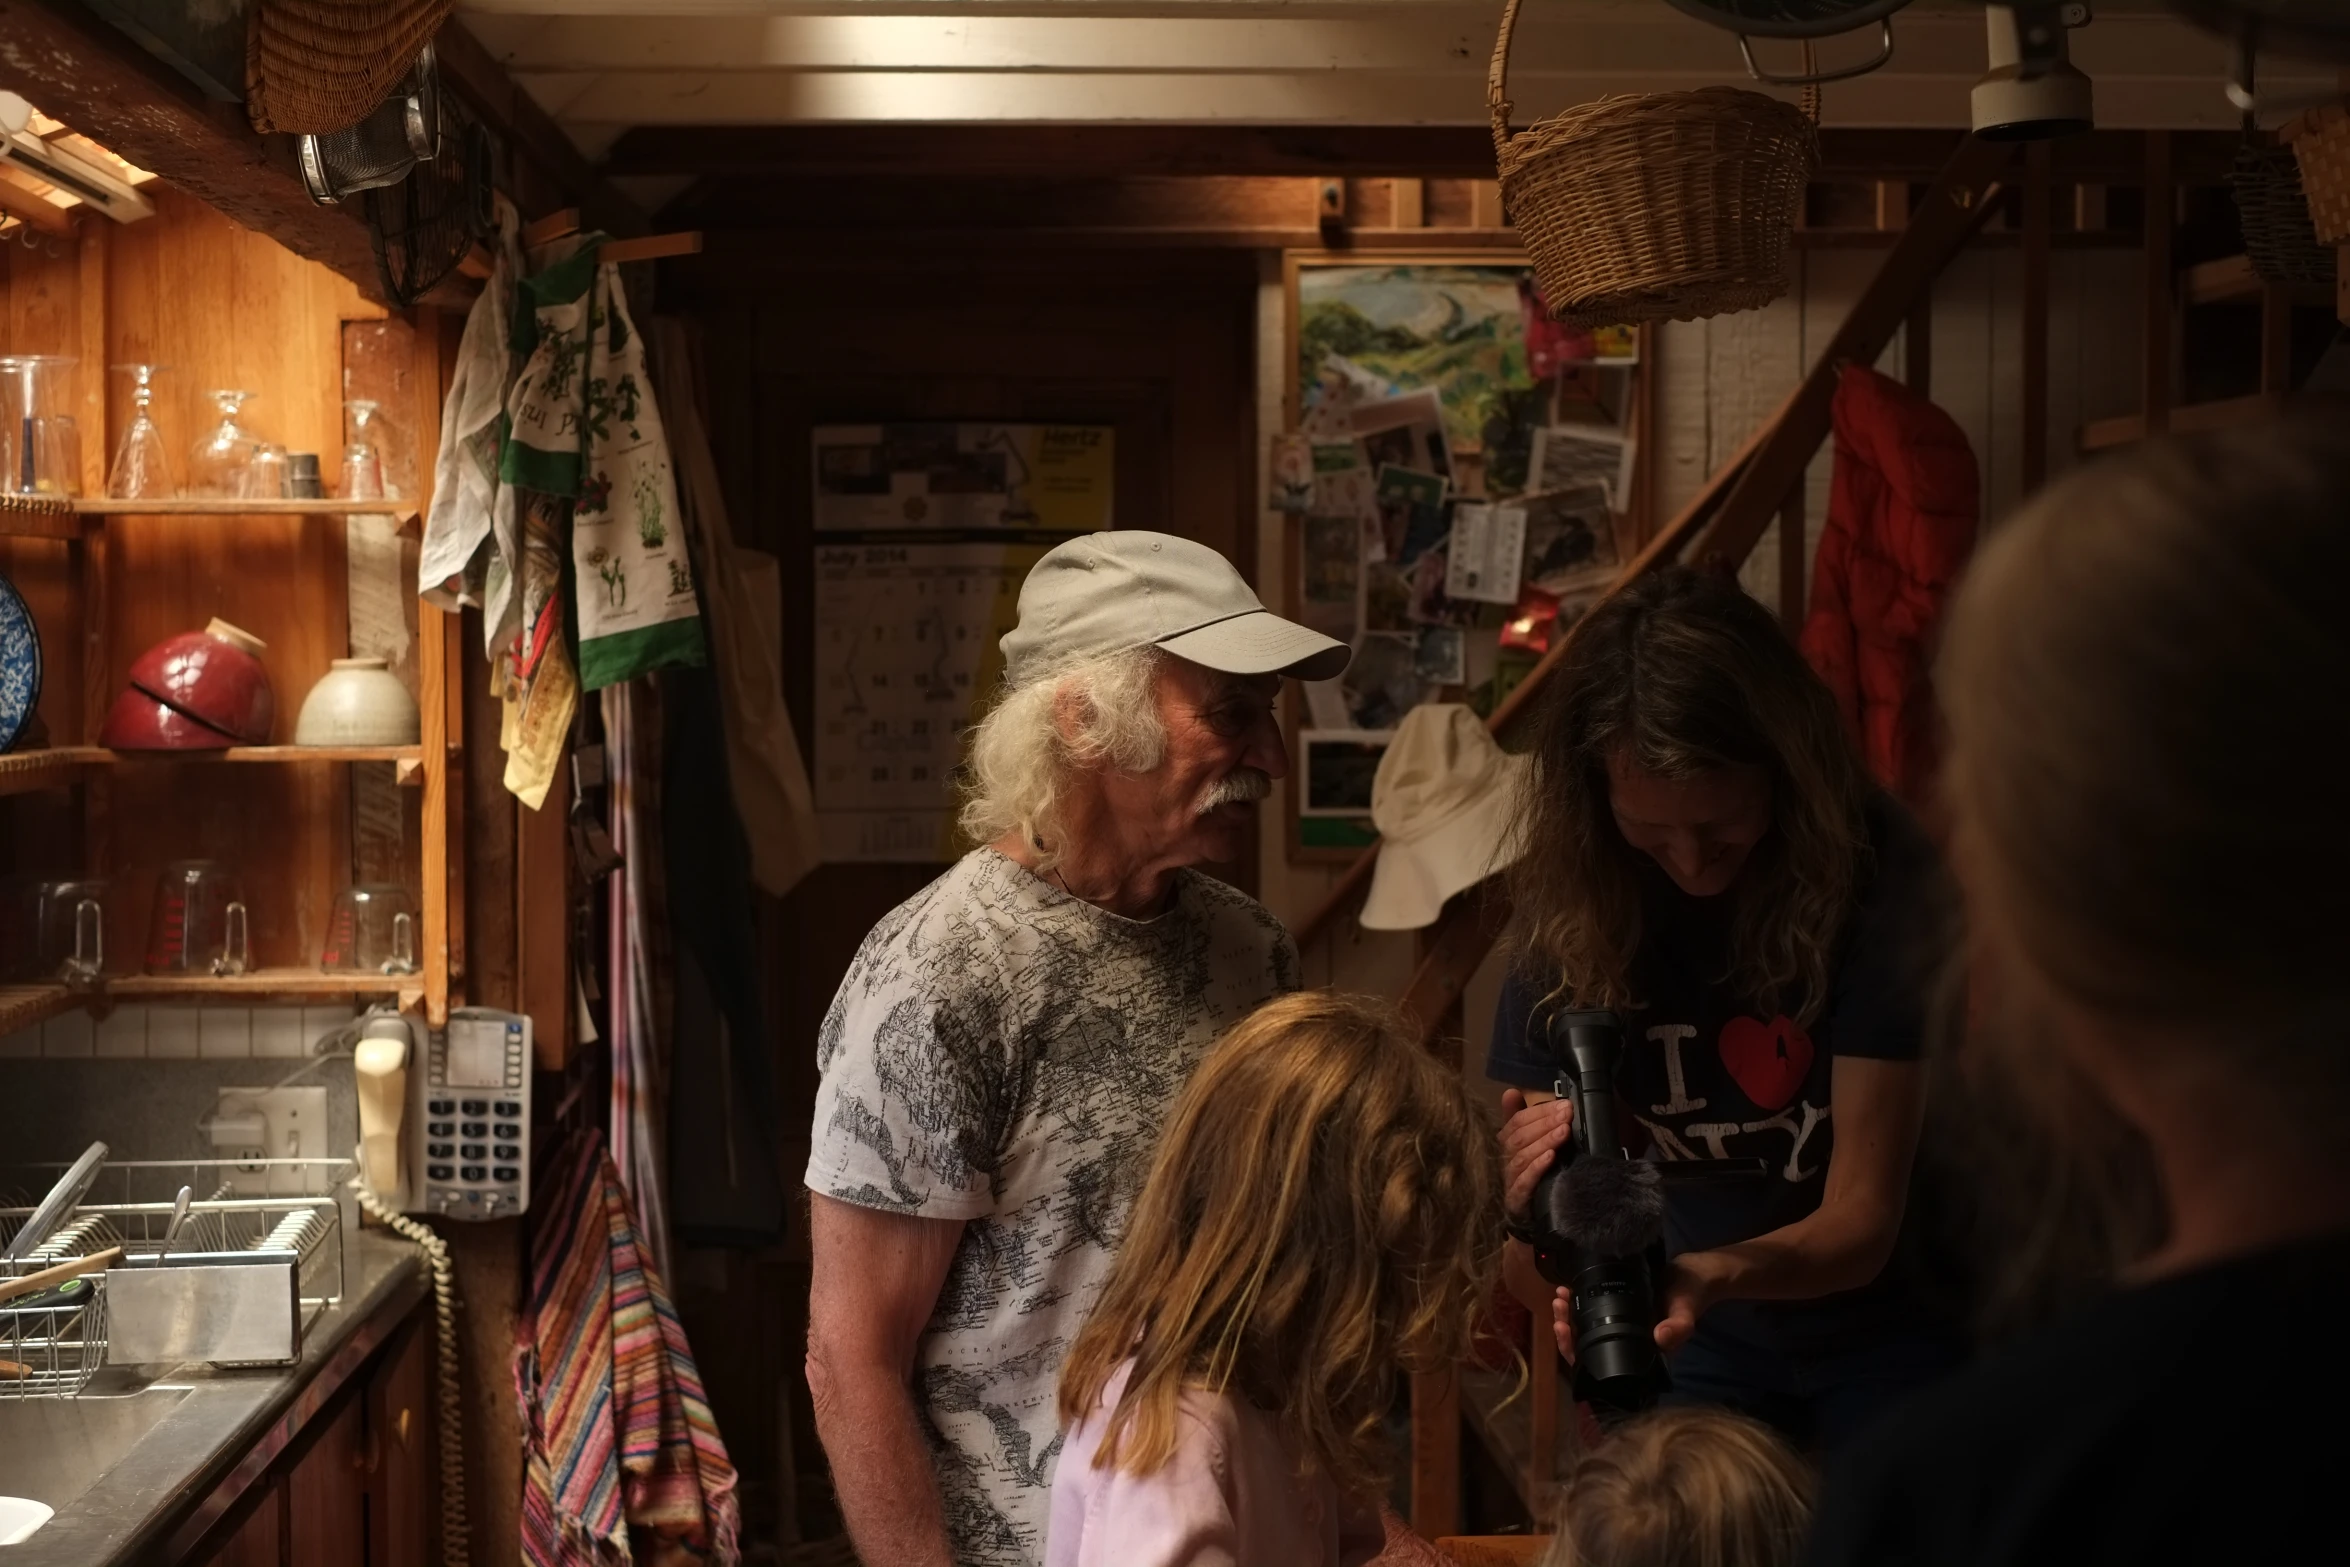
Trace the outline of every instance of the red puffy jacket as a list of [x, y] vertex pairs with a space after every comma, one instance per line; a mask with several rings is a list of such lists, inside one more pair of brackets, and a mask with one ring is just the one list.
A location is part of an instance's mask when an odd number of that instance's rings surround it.
[[1970, 555], [1981, 515], [1979, 469], [1966, 437], [1949, 415], [1905, 386], [1864, 366], [1845, 367], [1833, 401], [1835, 457], [1829, 512], [1817, 550], [1809, 611], [1799, 642], [1805, 656], [1835, 694], [1851, 731], [1877, 779], [1915, 808], [1929, 807], [1939, 758], [1939, 723], [1929, 673], [1945, 604]]

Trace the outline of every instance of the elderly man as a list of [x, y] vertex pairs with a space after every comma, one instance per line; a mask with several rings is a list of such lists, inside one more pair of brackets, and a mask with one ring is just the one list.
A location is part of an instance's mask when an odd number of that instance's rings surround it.
[[1023, 584], [1001, 698], [972, 734], [965, 830], [981, 846], [884, 919], [866, 938], [823, 1025], [811, 1162], [813, 1273], [807, 1374], [844, 1517], [862, 1560], [883, 1567], [1038, 1563], [1058, 1447], [1054, 1386], [1067, 1347], [1102, 1288], [1165, 1112], [1214, 1037], [1270, 996], [1299, 986], [1299, 958], [1285, 929], [1251, 898], [1187, 867], [1237, 856], [1255, 807], [1287, 767], [1274, 707], [1281, 676], [1332, 678], [1348, 661], [1346, 646], [1269, 614], [1224, 558], [1196, 542], [1117, 530], [1064, 543], [1043, 557]]

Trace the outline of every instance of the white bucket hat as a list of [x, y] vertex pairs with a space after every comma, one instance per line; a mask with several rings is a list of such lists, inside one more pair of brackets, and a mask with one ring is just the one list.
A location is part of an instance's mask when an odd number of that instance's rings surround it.
[[1372, 884], [1360, 917], [1363, 927], [1381, 930], [1419, 929], [1434, 923], [1447, 899], [1508, 865], [1520, 852], [1518, 824], [1529, 759], [1504, 753], [1476, 713], [1461, 704], [1422, 704], [1407, 712], [1380, 762], [1373, 784], [1372, 819], [1381, 836]]

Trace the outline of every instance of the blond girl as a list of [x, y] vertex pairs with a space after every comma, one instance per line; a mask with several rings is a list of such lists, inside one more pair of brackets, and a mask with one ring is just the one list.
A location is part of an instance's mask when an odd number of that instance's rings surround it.
[[1813, 1477], [1807, 1464], [1767, 1426], [1713, 1406], [1664, 1409], [1623, 1425], [1577, 1464], [1560, 1497], [1559, 1530], [1542, 1567], [1792, 1567], [1802, 1546], [1811, 1513]]
[[1499, 1169], [1494, 1136], [1454, 1073], [1419, 1050], [1390, 1010], [1360, 998], [1308, 992], [1271, 1001], [1230, 1033], [1199, 1068], [1171, 1115], [1106, 1289], [1064, 1366], [1058, 1401], [1067, 1436], [1053, 1485], [1046, 1567], [1346, 1567], [1369, 1560], [1382, 1546], [1377, 1504], [1387, 1461], [1379, 1430], [1398, 1372], [1440, 1367], [1463, 1356], [1499, 1265]]

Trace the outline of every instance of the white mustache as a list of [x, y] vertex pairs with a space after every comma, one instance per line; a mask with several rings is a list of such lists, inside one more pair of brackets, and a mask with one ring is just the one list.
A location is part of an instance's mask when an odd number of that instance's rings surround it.
[[1251, 767], [1240, 767], [1216, 782], [1205, 792], [1195, 810], [1195, 814], [1204, 815], [1226, 804], [1248, 804], [1263, 800], [1272, 792], [1273, 781], [1268, 772]]

